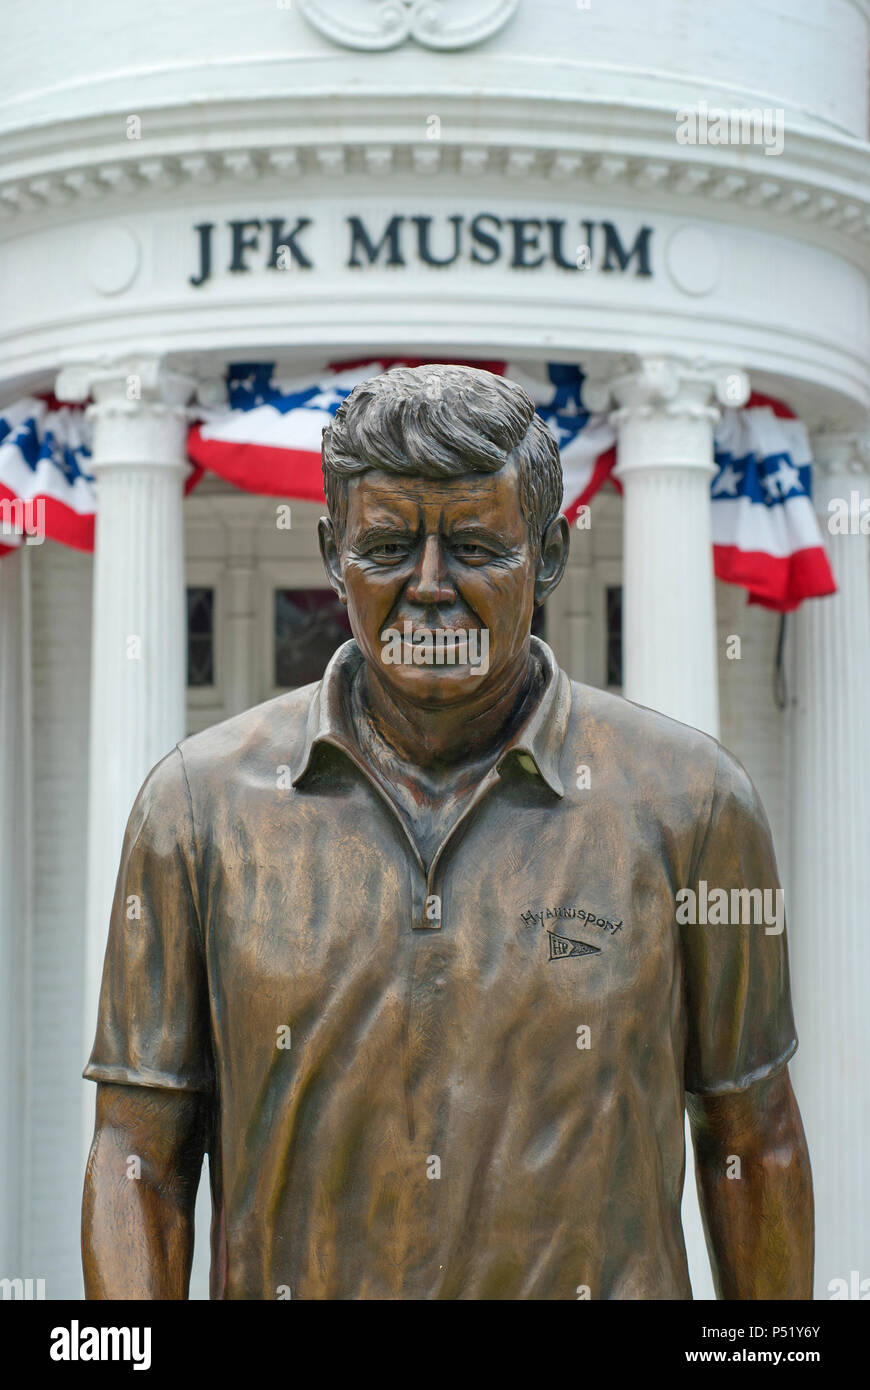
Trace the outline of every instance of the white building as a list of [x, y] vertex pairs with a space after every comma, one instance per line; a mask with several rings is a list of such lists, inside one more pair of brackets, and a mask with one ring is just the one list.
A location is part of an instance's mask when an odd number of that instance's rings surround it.
[[[870, 1276], [870, 1203], [862, 1170], [870, 1141], [867, 911], [870, 904], [870, 546], [859, 510], [870, 489], [865, 440], [870, 393], [867, 0], [779, 0], [700, 6], [693, 0], [442, 0], [277, 0], [267, 3], [94, 0], [89, 6], [9, 7], [2, 63], [0, 406], [35, 391], [93, 400], [100, 525], [94, 557], [48, 542], [0, 560], [0, 1025], [3, 1029], [0, 1275], [45, 1278], [47, 1297], [79, 1297], [79, 1203], [94, 1089], [79, 1078], [91, 1041], [110, 901], [126, 815], [145, 773], [180, 737], [272, 695], [296, 668], [276, 623], [289, 592], [324, 589], [311, 504], [293, 503], [291, 531], [275, 529], [275, 505], [210, 478], [183, 501], [185, 408], [214, 399], [228, 362], [272, 359], [293, 368], [370, 355], [581, 362], [616, 410], [622, 497], [600, 495], [546, 617], [546, 636], [571, 676], [599, 685], [621, 679], [624, 694], [719, 735], [747, 766], [767, 806], [785, 884], [799, 1050], [791, 1069], [811, 1148], [817, 1201], [817, 1298], [835, 1277]], [[805, 604], [788, 624], [784, 666], [789, 701], [781, 710], [771, 690], [779, 619], [712, 578], [709, 509], [713, 422], [730, 380], [787, 401], [812, 432], [818, 513], [834, 498], [851, 499], [855, 534], [825, 536], [840, 592]], [[738, 143], [680, 143], [675, 110], [782, 112], [782, 148], [757, 125]], [[712, 1296], [693, 1195], [685, 1216], [695, 1296]], [[186, 688], [184, 587], [198, 591], [192, 657], [197, 683]], [[273, 246], [297, 233], [290, 270], [267, 269]], [[624, 678], [612, 649], [618, 587], [622, 587]], [[590, 244], [592, 268], [575, 275], [562, 263]], [[203, 1297], [203, 1187], [194, 1289]], [[144, 660], [124, 659], [128, 634], [142, 635]], [[142, 400], [127, 400], [128, 375], [142, 378]], [[741, 660], [725, 659], [730, 635], [742, 637]], [[498, 257], [479, 232], [498, 233]]]

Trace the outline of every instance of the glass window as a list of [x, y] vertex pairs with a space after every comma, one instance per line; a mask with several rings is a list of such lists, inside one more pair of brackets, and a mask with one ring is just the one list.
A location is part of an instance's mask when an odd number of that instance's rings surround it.
[[275, 589], [274, 594], [274, 684], [279, 687], [292, 688], [319, 680], [335, 649], [352, 636], [346, 610], [331, 589]]
[[205, 587], [187, 587], [187, 687], [204, 687], [213, 686], [215, 682], [214, 661], [214, 589]]
[[622, 687], [623, 680], [622, 669], [622, 586], [607, 586], [606, 591], [606, 683], [608, 687]]

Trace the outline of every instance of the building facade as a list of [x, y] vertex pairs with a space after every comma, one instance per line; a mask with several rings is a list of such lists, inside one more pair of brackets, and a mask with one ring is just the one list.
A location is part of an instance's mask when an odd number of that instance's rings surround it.
[[[614, 689], [716, 735], [744, 761], [767, 806], [786, 892], [799, 1051], [791, 1068], [811, 1147], [817, 1202], [817, 1298], [855, 1269], [870, 1278], [870, 1210], [861, 1168], [869, 1137], [866, 1087], [870, 809], [870, 541], [867, 529], [870, 348], [868, 149], [868, 0], [698, 7], [689, 1], [445, 0], [439, 4], [309, 0], [250, 7], [233, 0], [58, 8], [45, 35], [21, 6], [8, 23], [0, 169], [0, 404], [38, 391], [90, 404], [100, 514], [94, 556], [54, 544], [26, 546], [0, 560], [0, 953], [4, 1042], [0, 1275], [45, 1278], [48, 1298], [80, 1295], [78, 1224], [83, 1163], [93, 1121], [93, 1090], [79, 1076], [92, 1040], [108, 915], [126, 816], [146, 772], [180, 738], [309, 678], [340, 635], [316, 549], [317, 504], [293, 502], [290, 529], [277, 528], [275, 499], [244, 494], [211, 477], [184, 498], [188, 422], [221, 399], [228, 363], [270, 360], [291, 374], [366, 356], [583, 363], [589, 405], [612, 413], [622, 494], [596, 498], [590, 528], [575, 531], [569, 571], [543, 617], [545, 635], [571, 677]], [[812, 434], [816, 502], [839, 592], [790, 616], [778, 665], [779, 618], [712, 577], [710, 511], [714, 424], [721, 409], [746, 401], [751, 388], [787, 402]], [[695, 1297], [713, 1295], [690, 1181], [684, 1213]], [[202, 1188], [195, 1289], [202, 1296], [206, 1219]], [[851, 523], [831, 533], [829, 503], [844, 500]]]

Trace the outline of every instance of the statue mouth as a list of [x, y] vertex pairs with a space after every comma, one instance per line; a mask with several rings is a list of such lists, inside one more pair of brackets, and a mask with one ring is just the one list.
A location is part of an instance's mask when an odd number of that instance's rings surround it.
[[485, 675], [489, 665], [489, 629], [476, 627], [434, 627], [416, 626], [406, 619], [401, 631], [396, 627], [387, 627], [379, 634], [383, 647], [381, 658], [385, 665], [424, 666], [445, 666], [471, 668]]
[[474, 613], [454, 613], [449, 616], [439, 613], [436, 607], [426, 610], [429, 620], [422, 616], [419, 610], [413, 614], [399, 612], [393, 614], [385, 626], [400, 628], [405, 634], [410, 630], [412, 636], [419, 632], [436, 631], [469, 633], [482, 630], [482, 625]]

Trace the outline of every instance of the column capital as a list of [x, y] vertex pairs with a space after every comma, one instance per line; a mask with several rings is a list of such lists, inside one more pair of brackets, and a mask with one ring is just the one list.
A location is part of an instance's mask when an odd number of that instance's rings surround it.
[[132, 354], [118, 357], [103, 356], [87, 362], [65, 366], [57, 374], [55, 393], [59, 400], [79, 402], [92, 398], [85, 415], [94, 427], [92, 465], [95, 471], [108, 465], [161, 465], [184, 466], [186, 459], [184, 447], [188, 424], [197, 413], [187, 405], [197, 385], [195, 377], [172, 366], [160, 354]]
[[870, 474], [870, 427], [863, 431], [859, 430], [853, 431], [821, 428], [811, 433], [813, 465], [818, 474], [826, 476], [841, 475], [853, 475], [857, 478]]
[[715, 365], [698, 358], [688, 361], [672, 357], [652, 355], [637, 359], [631, 369], [612, 377], [608, 387], [617, 407], [608, 415], [618, 434], [616, 476], [623, 478], [637, 470], [694, 471], [711, 477], [715, 473], [713, 431], [723, 405], [737, 406], [748, 398], [748, 377], [741, 369]]
[[628, 418], [628, 413], [642, 419], [658, 414], [674, 417], [714, 421], [719, 418], [719, 407], [739, 407], [748, 400], [750, 388], [748, 374], [739, 367], [712, 363], [703, 358], [685, 359], [663, 355], [649, 355], [622, 359], [608, 380], [598, 379], [584, 384], [584, 399], [589, 408], [602, 411], [615, 404], [610, 418], [617, 427]]
[[185, 410], [198, 382], [194, 376], [171, 367], [164, 356], [146, 353], [114, 358], [104, 356], [89, 362], [71, 364], [60, 369], [56, 379], [55, 394], [60, 401], [82, 402], [93, 396], [94, 406], [88, 408], [95, 416], [114, 413], [132, 414], [139, 410], [149, 409], [157, 413]]

